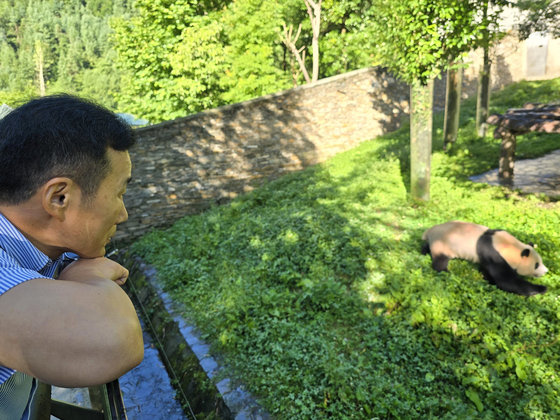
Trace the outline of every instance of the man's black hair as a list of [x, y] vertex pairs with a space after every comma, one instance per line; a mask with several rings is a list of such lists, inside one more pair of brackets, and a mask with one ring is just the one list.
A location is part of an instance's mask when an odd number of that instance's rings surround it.
[[92, 102], [69, 95], [55, 95], [35, 99], [17, 108], [0, 120], [0, 203], [11, 205], [20, 204], [30, 199], [43, 184], [55, 177], [68, 177], [80, 186], [85, 200], [94, 196], [99, 186], [110, 170], [109, 161], [106, 153], [108, 148], [120, 151], [128, 150], [136, 141], [131, 127], [114, 113]]

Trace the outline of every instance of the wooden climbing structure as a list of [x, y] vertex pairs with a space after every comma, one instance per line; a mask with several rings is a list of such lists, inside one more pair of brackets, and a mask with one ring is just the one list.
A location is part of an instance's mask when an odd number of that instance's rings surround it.
[[488, 124], [497, 126], [493, 135], [495, 139], [501, 139], [501, 148], [498, 177], [500, 184], [507, 185], [512, 185], [513, 181], [514, 161], [516, 145], [516, 136], [530, 132], [560, 133], [560, 104], [544, 104], [527, 103], [521, 108], [517, 108], [509, 109], [504, 115], [494, 114], [487, 119]]

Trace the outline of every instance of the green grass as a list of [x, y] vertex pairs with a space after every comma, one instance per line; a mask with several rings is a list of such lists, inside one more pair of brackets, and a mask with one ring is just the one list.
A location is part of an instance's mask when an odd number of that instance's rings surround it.
[[[363, 144], [320, 165], [275, 181], [229, 204], [197, 216], [184, 218], [168, 231], [152, 232], [133, 246], [134, 251], [156, 266], [171, 295], [186, 304], [189, 315], [224, 358], [232, 374], [244, 382], [276, 419], [498, 419], [560, 419], [560, 287], [560, 204], [534, 195], [523, 196], [500, 188], [470, 183], [467, 177], [498, 166], [499, 142], [490, 136], [478, 140], [474, 133], [474, 101], [464, 103], [460, 136], [448, 155], [441, 152], [442, 116], [437, 114], [430, 202], [411, 202], [408, 196], [408, 127]], [[507, 230], [524, 242], [534, 241], [551, 272], [537, 281], [550, 287], [547, 294], [528, 298], [503, 292], [485, 282], [474, 264], [457, 260], [450, 262], [450, 273], [435, 273], [429, 256], [420, 255], [422, 232], [432, 225], [455, 219], [470, 221]], [[522, 82], [492, 96], [493, 113], [531, 101], [548, 101], [560, 99], [560, 79], [542, 82]], [[560, 135], [534, 135], [519, 137], [518, 156], [535, 157], [560, 147]]]

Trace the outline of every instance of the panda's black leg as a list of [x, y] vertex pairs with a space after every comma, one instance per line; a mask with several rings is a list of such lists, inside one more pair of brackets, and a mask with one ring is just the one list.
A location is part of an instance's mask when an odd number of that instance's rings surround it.
[[520, 276], [504, 262], [504, 264], [491, 264], [483, 267], [483, 272], [488, 280], [502, 290], [524, 296], [530, 296], [538, 294], [544, 294], [547, 290], [546, 286], [531, 283], [525, 280]]
[[444, 271], [448, 271], [448, 263], [450, 259], [449, 257], [443, 254], [438, 254], [440, 255], [432, 255], [432, 267], [438, 272]]
[[518, 276], [507, 280], [496, 280], [495, 283], [497, 287], [505, 291], [511, 292], [519, 295], [526, 296], [530, 296], [540, 294], [544, 294], [547, 290], [546, 286], [534, 284], [529, 282]]
[[430, 249], [429, 242], [425, 242], [422, 246], [422, 247], [421, 251], [422, 255], [426, 255], [430, 253]]

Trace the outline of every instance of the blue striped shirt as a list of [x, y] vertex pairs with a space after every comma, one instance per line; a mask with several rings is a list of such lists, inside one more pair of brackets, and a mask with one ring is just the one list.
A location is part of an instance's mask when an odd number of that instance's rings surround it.
[[[72, 259], [76, 259], [77, 255], [67, 252], [54, 261], [40, 251], [27, 239], [0, 213], [0, 296], [12, 288], [28, 280], [40, 278], [53, 278], [59, 265], [65, 260]], [[6, 367], [0, 366], [0, 385], [9, 379], [16, 371]]]

